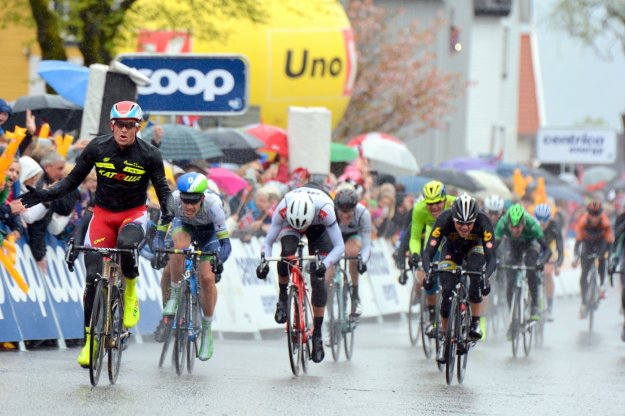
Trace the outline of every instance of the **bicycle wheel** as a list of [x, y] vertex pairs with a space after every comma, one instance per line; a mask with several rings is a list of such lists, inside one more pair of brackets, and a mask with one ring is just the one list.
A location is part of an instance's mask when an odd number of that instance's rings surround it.
[[421, 312], [421, 308], [420, 297], [418, 296], [417, 289], [418, 281], [415, 277], [411, 292], [408, 310], [408, 318], [409, 334], [411, 345], [414, 346], [417, 344], [419, 337], [419, 329]]
[[462, 346], [462, 354], [458, 356], [457, 371], [457, 379], [459, 384], [462, 384], [465, 376], [470, 344], [468, 340], [468, 336], [471, 316], [465, 303], [460, 305], [460, 314], [458, 314], [458, 323], [459, 323], [457, 332], [458, 336], [458, 344]]
[[190, 312], [190, 302], [189, 287], [187, 281], [182, 281], [180, 296], [176, 313], [176, 328], [174, 348], [174, 361], [176, 372], [179, 376], [183, 373], [185, 365], [186, 355], [188, 347], [187, 345], [189, 341], [188, 328]]
[[594, 312], [597, 307], [598, 303], [598, 286], [597, 281], [598, 279], [596, 266], [593, 260], [589, 274], [590, 277], [587, 292], [587, 303], [589, 322], [589, 332], [592, 333], [594, 321]]
[[90, 339], [89, 350], [90, 354], [89, 369], [90, 381], [93, 386], [97, 386], [99, 379], [103, 360], [106, 353], [104, 347], [106, 336], [105, 332], [106, 312], [107, 281], [101, 278], [97, 283], [91, 315], [90, 330]]
[[[437, 294], [436, 302], [435, 317], [436, 333], [435, 331], [436, 338], [435, 336], [436, 355], [438, 356], [439, 351], [442, 346], [443, 331], [442, 330], [442, 322], [440, 313], [442, 300], [442, 295], [440, 290]], [[445, 364], [437, 361], [436, 362], [438, 369], [442, 372], [445, 368]]]
[[341, 348], [342, 334], [341, 309], [341, 299], [340, 286], [337, 287], [336, 283], [329, 286], [330, 298], [328, 307], [329, 311], [329, 342], [331, 349], [333, 358], [335, 362], [339, 360]]
[[426, 299], [426, 295], [423, 289], [419, 300], [420, 305], [419, 322], [419, 330], [421, 334], [422, 344], [423, 349], [425, 357], [429, 359], [431, 356], [433, 348], [433, 340], [426, 332], [426, 325], [427, 323], [426, 316], [428, 309]]
[[534, 323], [530, 320], [531, 314], [531, 304], [530, 299], [529, 292], [528, 290], [522, 298], [521, 310], [522, 312], [523, 344], [525, 356], [529, 356], [531, 350], [533, 338]]
[[447, 342], [446, 341], [447, 347], [445, 356], [446, 358], [446, 381], [448, 385], [452, 383], [454, 374], [454, 370], [456, 358], [458, 326], [459, 321], [456, 315], [459, 315], [457, 300], [455, 296], [453, 296], [451, 302], [450, 311], [447, 328], [446, 338]]
[[287, 320], [286, 327], [290, 366], [294, 375], [298, 377], [300, 370], [300, 361], [302, 353], [302, 334], [300, 330], [300, 307], [298, 297], [298, 291], [295, 286], [291, 286], [289, 290], [287, 309]]
[[305, 342], [302, 343], [302, 347], [301, 362], [303, 372], [307, 373], [308, 366], [308, 362], [311, 358], [311, 348], [312, 338], [307, 334], [312, 334], [313, 324], [314, 321], [313, 316], [313, 309], [308, 296], [306, 292], [304, 292], [303, 301], [303, 311], [304, 327], [304, 331], [302, 335], [302, 342], [305, 338]]
[[513, 357], [517, 358], [518, 349], [520, 341], [521, 314], [520, 297], [520, 290], [517, 288], [515, 288], [511, 305], [512, 305], [511, 318], [510, 328], [511, 332], [511, 340]]
[[498, 288], [499, 284], [496, 279], [492, 279], [492, 284], [491, 293], [488, 306], [487, 321], [489, 324], [493, 333], [495, 336], [499, 333], [500, 325], [498, 313], [499, 305], [500, 301]]
[[190, 312], [189, 316], [190, 318], [189, 327], [191, 328], [192, 334], [188, 336], [191, 338], [186, 344], [187, 349], [186, 353], [187, 359], [187, 370], [190, 375], [193, 371], [194, 365], [199, 352], [198, 341], [201, 330], [201, 315], [199, 307], [199, 298], [197, 294], [190, 295]]
[[357, 323], [357, 318], [352, 317], [351, 312], [351, 286], [346, 278], [343, 283], [342, 292], [342, 299], [343, 317], [344, 317], [342, 325], [343, 329], [343, 340], [346, 359], [350, 361], [353, 355], [354, 338], [354, 334]]
[[163, 318], [166, 325], [165, 329], [163, 345], [162, 350], [159, 361], [159, 368], [162, 368], [164, 361], [168, 351], [169, 345], [171, 341], [173, 332], [173, 327], [175, 319], [174, 317], [167, 316], [163, 317]]
[[123, 349], [122, 344], [123, 338], [127, 335], [123, 324], [124, 308], [124, 303], [123, 294], [117, 286], [112, 286], [111, 307], [111, 314], [112, 320], [110, 341], [111, 343], [108, 349], [108, 374], [110, 383], [115, 385], [119, 371]]

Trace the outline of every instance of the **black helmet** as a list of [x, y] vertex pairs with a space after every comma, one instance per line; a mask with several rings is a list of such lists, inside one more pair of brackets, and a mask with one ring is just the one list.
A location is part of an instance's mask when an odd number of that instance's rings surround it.
[[344, 211], [348, 211], [353, 210], [356, 206], [358, 202], [358, 197], [357, 193], [354, 189], [348, 188], [344, 188], [337, 193], [335, 197], [335, 204], [339, 210]]
[[462, 223], [471, 223], [475, 221], [477, 217], [478, 211], [477, 203], [475, 199], [466, 193], [461, 194], [454, 202], [452, 206], [452, 217], [454, 221]]

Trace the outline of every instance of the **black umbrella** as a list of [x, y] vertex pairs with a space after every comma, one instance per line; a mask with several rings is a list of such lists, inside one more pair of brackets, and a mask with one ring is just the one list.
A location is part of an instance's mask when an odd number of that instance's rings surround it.
[[[159, 149], [164, 160], [182, 160], [199, 159], [218, 158], [223, 156], [221, 150], [210, 140], [203, 135], [201, 131], [184, 125], [172, 124], [165, 124], [161, 126], [163, 130], [163, 135]], [[151, 128], [146, 130], [143, 136], [145, 140], [151, 140], [154, 130]]]
[[25, 123], [26, 110], [30, 109], [35, 118], [37, 125], [45, 123], [49, 123], [51, 132], [60, 129], [66, 132], [79, 129], [82, 121], [82, 108], [74, 104], [58, 95], [45, 94], [41, 95], [25, 96], [19, 98], [12, 107], [13, 113], [11, 117], [6, 124], [5, 130], [12, 130], [16, 125], [24, 127]]
[[483, 189], [481, 185], [470, 176], [463, 172], [445, 169], [434, 169], [420, 172], [419, 176], [437, 180], [448, 186], [454, 186], [458, 188], [461, 188], [469, 192], [475, 192]]
[[260, 155], [254, 150], [265, 146], [265, 144], [255, 137], [243, 131], [229, 128], [218, 128], [204, 132], [203, 136], [208, 138], [214, 142], [222, 151], [224, 155], [221, 161], [228, 163], [244, 164], [260, 158]]

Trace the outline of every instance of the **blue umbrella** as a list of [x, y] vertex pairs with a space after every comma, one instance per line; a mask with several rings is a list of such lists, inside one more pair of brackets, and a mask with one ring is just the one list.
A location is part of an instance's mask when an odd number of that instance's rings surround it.
[[38, 74], [60, 95], [75, 104], [84, 107], [85, 98], [87, 90], [89, 75], [89, 69], [85, 67], [65, 61], [49, 60], [45, 60], [40, 62], [38, 70]]

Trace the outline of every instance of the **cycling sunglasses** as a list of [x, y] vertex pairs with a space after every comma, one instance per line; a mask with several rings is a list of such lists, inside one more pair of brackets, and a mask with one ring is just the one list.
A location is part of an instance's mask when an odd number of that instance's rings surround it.
[[128, 131], [129, 130], [138, 126], [138, 123], [135, 121], [129, 121], [115, 120], [114, 125], [120, 129], [125, 127]]
[[461, 226], [470, 226], [474, 224], [475, 222], [476, 221], [464, 222], [454, 219], [453, 221], [457, 224]]

